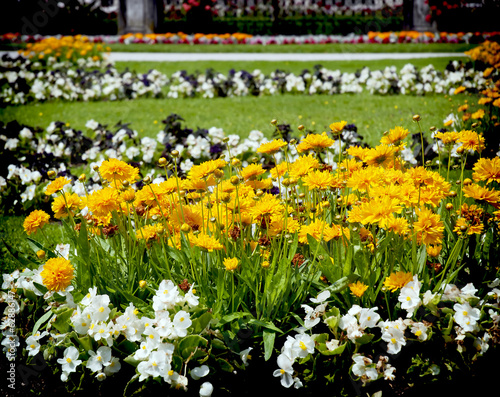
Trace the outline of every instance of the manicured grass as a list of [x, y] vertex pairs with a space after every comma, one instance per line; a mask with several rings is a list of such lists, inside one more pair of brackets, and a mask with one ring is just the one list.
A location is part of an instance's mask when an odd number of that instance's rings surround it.
[[121, 62], [116, 62], [116, 67], [121, 71], [127, 68], [143, 74], [151, 69], [155, 69], [169, 76], [174, 73], [180, 70], [185, 70], [190, 73], [197, 71], [203, 72], [209, 68], [222, 73], [227, 74], [229, 70], [233, 69], [237, 71], [244, 70], [251, 72], [257, 69], [261, 70], [266, 75], [278, 69], [294, 73], [299, 74], [305, 69], [313, 70], [314, 66], [318, 64], [330, 70], [341, 70], [344, 72], [354, 72], [361, 69], [366, 66], [373, 70], [379, 70], [383, 69], [387, 66], [396, 66], [399, 71], [406, 64], [410, 63], [419, 68], [432, 64], [438, 70], [443, 71], [451, 60], [459, 60], [466, 62], [468, 58], [457, 53], [457, 56], [452, 58], [424, 58], [404, 60], [381, 60], [359, 61], [334, 61], [316, 62], [284, 61], [280, 62], [262, 61], [240, 61], [236, 62], [220, 61], [174, 62], [141, 62], [137, 61]]
[[155, 136], [164, 125], [160, 122], [173, 112], [181, 115], [186, 121], [186, 125], [191, 128], [209, 128], [214, 126], [223, 128], [226, 134], [237, 134], [245, 138], [252, 129], [260, 130], [269, 137], [273, 130], [269, 123], [271, 119], [276, 119], [281, 123], [289, 123], [298, 134], [297, 126], [301, 124], [318, 133], [324, 131], [331, 122], [343, 120], [357, 125], [360, 133], [369, 144], [377, 144], [383, 132], [397, 125], [401, 125], [417, 133], [416, 124], [412, 122], [412, 115], [419, 113], [423, 119], [422, 125], [427, 128], [433, 125], [440, 127], [443, 120], [455, 105], [442, 95], [429, 95], [424, 97], [406, 96], [385, 96], [371, 95], [367, 92], [355, 95], [281, 95], [270, 97], [247, 97], [206, 99], [200, 98], [178, 99], [139, 99], [131, 101], [66, 103], [58, 102], [4, 108], [0, 114], [0, 121], [6, 122], [16, 120], [27, 125], [47, 127], [50, 122], [58, 120], [70, 123], [74, 128], [83, 129], [87, 120], [92, 119], [111, 126], [120, 121], [127, 122], [143, 136]]
[[404, 52], [402, 53], [420, 52], [464, 52], [478, 45], [476, 44], [465, 44], [431, 43], [427, 44], [419, 43], [412, 44], [407, 44], [292, 44], [280, 45], [276, 44], [264, 45], [218, 44], [205, 45], [175, 44], [110, 44], [109, 46], [113, 52], [180, 52], [184, 53], [189, 52], [197, 53], [212, 52], [228, 53], [235, 52], [278, 53], [369, 53]]
[[[223, 44], [213, 44], [207, 45], [199, 44], [195, 45], [191, 44], [126, 44], [118, 43], [106, 45], [110, 47], [112, 52], [157, 52], [208, 53], [212, 52], [221, 53], [241, 52], [264, 53], [389, 53], [400, 52], [404, 53], [417, 52], [455, 52], [460, 53], [474, 48], [478, 44], [470, 44], [462, 43], [458, 44], [440, 43], [376, 44], [291, 44], [281, 45], [277, 44], [263, 45]], [[1, 43], [0, 50], [7, 51], [13, 51], [25, 47], [25, 44], [9, 43]]]

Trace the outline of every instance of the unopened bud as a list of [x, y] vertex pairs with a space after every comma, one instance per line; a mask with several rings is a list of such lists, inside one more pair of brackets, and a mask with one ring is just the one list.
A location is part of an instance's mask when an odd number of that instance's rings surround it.
[[162, 167], [166, 165], [167, 163], [167, 159], [165, 157], [161, 157], [158, 161], [159, 166], [163, 166]]
[[171, 156], [175, 158], [179, 156], [179, 151], [175, 150], [172, 150], [170, 154], [171, 154]]
[[86, 174], [83, 173], [79, 176], [78, 180], [82, 183], [84, 183], [85, 182], [87, 178], [86, 179]]
[[51, 170], [47, 172], [47, 175], [49, 179], [54, 179], [56, 176], [56, 172], [52, 170]]
[[38, 258], [38, 259], [43, 260], [46, 256], [46, 252], [43, 250], [38, 250], [36, 253], [36, 254]]
[[421, 116], [417, 114], [413, 116], [413, 121], [417, 122], [421, 120]]
[[139, 287], [142, 289], [146, 288], [147, 284], [148, 283], [144, 280], [140, 280], [139, 283]]

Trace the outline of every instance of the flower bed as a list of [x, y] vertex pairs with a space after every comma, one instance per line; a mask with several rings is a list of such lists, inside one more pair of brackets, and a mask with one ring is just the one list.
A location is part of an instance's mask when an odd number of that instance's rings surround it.
[[[223, 372], [237, 370], [243, 376], [252, 363], [252, 349], [281, 386], [317, 390], [317, 384], [345, 392], [374, 391], [451, 378], [489, 354], [494, 354], [498, 343], [499, 301], [499, 271], [495, 258], [499, 249], [499, 159], [476, 156], [484, 150], [484, 137], [473, 130], [435, 135], [444, 145], [439, 164], [411, 168], [401, 157], [408, 131], [400, 127], [391, 128], [375, 149], [353, 146], [343, 152], [340, 137], [347, 123], [331, 123], [329, 134], [309, 134], [298, 141], [278, 139], [261, 144], [253, 150], [256, 159], [246, 165], [228, 150], [228, 157], [205, 161], [193, 167], [181, 178], [176, 160], [180, 154], [175, 148], [157, 161], [163, 181], [139, 176], [141, 170], [112, 157], [93, 168], [103, 187], [79, 196], [77, 183], [50, 171], [51, 182], [43, 189], [69, 246], [45, 239], [43, 229], [52, 216], [40, 209], [28, 214], [23, 225], [38, 259], [32, 262], [18, 254], [25, 271], [4, 275], [2, 296], [12, 314], [2, 323], [8, 360], [26, 357], [44, 361], [71, 390], [92, 385], [123, 372], [128, 377], [119, 385], [130, 393], [158, 382], [206, 395], [225, 386]], [[458, 190], [442, 174], [455, 163], [460, 171]], [[335, 171], [322, 161], [331, 155], [338, 162]], [[469, 159], [473, 158], [472, 179], [463, 175]], [[459, 144], [457, 160], [450, 155], [454, 143]], [[446, 346], [446, 356], [434, 354]]]
[[119, 73], [114, 66], [104, 61], [95, 61], [90, 58], [81, 58], [76, 61], [79, 69], [74, 70], [73, 63], [62, 62], [49, 58], [44, 63], [28, 60], [23, 57], [11, 58], [4, 56], [0, 62], [0, 97], [5, 104], [22, 104], [35, 101], [63, 100], [68, 101], [116, 100], [131, 99], [150, 96], [175, 98], [198, 97], [208, 98], [289, 94], [334, 94], [357, 93], [367, 90], [372, 94], [385, 95], [389, 94], [422, 95], [429, 93], [453, 94], [458, 87], [464, 87], [471, 93], [487, 88], [483, 73], [455, 61], [442, 72], [429, 65], [419, 70], [411, 64], [407, 64], [398, 72], [395, 66], [373, 71], [366, 67], [355, 73], [344, 73], [339, 70], [331, 70], [318, 66], [311, 70], [304, 70], [299, 76], [279, 69], [267, 76], [259, 70], [252, 71], [230, 71], [227, 75], [210, 69], [204, 73], [196, 72], [192, 74], [182, 71], [173, 73], [170, 78], [154, 69], [143, 75], [129, 71]]
[[[437, 33], [431, 32], [402, 31], [398, 32], [368, 32], [368, 34], [326, 35], [252, 35], [243, 33], [211, 34], [186, 34], [181, 32], [160, 34], [127, 34], [119, 36], [105, 35], [85, 36], [90, 42], [110, 44], [120, 43], [129, 44], [137, 44], [141, 43], [150, 44], [238, 44], [260, 45], [281, 44], [326, 44], [337, 43], [354, 44], [365, 43], [382, 44], [405, 43], [478, 43], [498, 35], [500, 32], [465, 32], [453, 33], [441, 32]], [[31, 36], [14, 33], [0, 34], [0, 43], [32, 43], [41, 41], [53, 36], [35, 35]]]

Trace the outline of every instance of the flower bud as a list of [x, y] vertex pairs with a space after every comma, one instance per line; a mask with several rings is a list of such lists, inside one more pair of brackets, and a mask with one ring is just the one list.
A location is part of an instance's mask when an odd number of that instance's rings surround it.
[[159, 166], [163, 167], [164, 166], [167, 164], [167, 159], [165, 157], [161, 157], [158, 161]]
[[143, 180], [143, 181], [145, 184], [149, 184], [151, 181], [151, 180], [150, 176], [146, 176]]
[[421, 120], [421, 116], [417, 114], [413, 116], [413, 121], [418, 122]]
[[447, 203], [446, 205], [446, 209], [448, 210], [452, 210], [454, 207], [452, 203]]
[[78, 180], [82, 183], [83, 183], [87, 180], [86, 176], [87, 175], [83, 173], [79, 176]]
[[147, 284], [148, 283], [144, 280], [140, 280], [139, 283], [139, 287], [142, 289], [146, 288]]
[[181, 226], [180, 230], [185, 233], [189, 233], [191, 230], [191, 228], [189, 224], [185, 223]]
[[231, 161], [231, 165], [235, 167], [238, 167], [241, 163], [241, 161], [239, 159], [235, 158], [234, 157]]
[[56, 176], [56, 172], [53, 170], [51, 170], [47, 172], [47, 175], [49, 179], [54, 179]]
[[303, 131], [305, 127], [303, 126], [305, 125], [299, 125], [298, 128], [299, 131]]
[[230, 183], [235, 186], [237, 186], [240, 182], [240, 178], [238, 176], [234, 176], [230, 178]]
[[214, 176], [219, 179], [223, 177], [224, 177], [224, 171], [220, 170], [221, 169], [216, 169], [214, 172]]
[[273, 126], [277, 125], [277, 120], [276, 119], [272, 119], [270, 123], [272, 124], [270, 125], [275, 125]]
[[38, 259], [43, 260], [46, 256], [46, 252], [43, 250], [38, 250], [36, 253], [36, 254], [38, 258]]
[[179, 156], [179, 151], [175, 150], [172, 150], [170, 154], [171, 154], [171, 156], [175, 158]]

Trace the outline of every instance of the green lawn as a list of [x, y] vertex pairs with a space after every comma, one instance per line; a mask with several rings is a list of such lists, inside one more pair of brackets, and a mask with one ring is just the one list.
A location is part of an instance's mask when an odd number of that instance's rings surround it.
[[301, 124], [319, 133], [326, 129], [329, 124], [335, 121], [345, 120], [358, 126], [360, 132], [370, 144], [376, 144], [384, 131], [399, 125], [415, 130], [416, 126], [412, 121], [412, 115], [418, 113], [423, 117], [422, 125], [428, 127], [432, 125], [441, 126], [443, 120], [453, 108], [453, 103], [441, 95], [431, 95], [423, 97], [407, 96], [382, 96], [364, 93], [355, 95], [281, 95], [270, 97], [245, 97], [205, 99], [201, 98], [179, 99], [140, 99], [131, 101], [111, 102], [64, 103], [58, 102], [11, 107], [1, 110], [0, 121], [6, 122], [16, 120], [27, 125], [47, 127], [50, 122], [58, 120], [70, 123], [74, 128], [83, 129], [87, 120], [94, 119], [104, 124], [114, 125], [119, 121], [127, 122], [143, 136], [155, 136], [162, 127], [161, 121], [174, 112], [183, 117], [190, 128], [209, 128], [214, 126], [223, 128], [226, 134], [237, 134], [244, 137], [253, 129], [257, 129], [269, 136], [273, 130], [268, 122], [273, 119], [290, 124], [294, 128]]
[[263, 45], [221, 44], [202, 45], [178, 44], [110, 44], [109, 46], [113, 52], [191, 52], [195, 53], [202, 52], [222, 52], [226, 53], [237, 52], [276, 53], [295, 53], [299, 52], [306, 53], [382, 53], [390, 52], [392, 53], [401, 52], [405, 53], [416, 52], [464, 52], [476, 46], [475, 44], [460, 44], [432, 43], [426, 44], [416, 43], [414, 44], [291, 44], [281, 45], [277, 44]]

